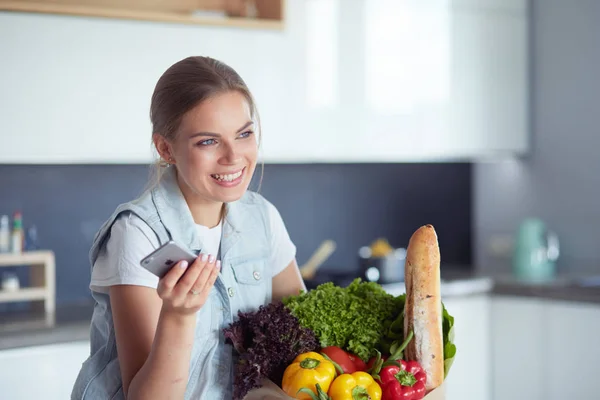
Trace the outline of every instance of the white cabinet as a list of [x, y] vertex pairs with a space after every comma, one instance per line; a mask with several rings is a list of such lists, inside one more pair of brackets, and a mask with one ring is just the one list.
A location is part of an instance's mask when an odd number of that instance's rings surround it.
[[512, 399], [517, 400], [557, 400], [581, 398], [596, 398], [598, 391], [598, 365], [597, 361], [600, 357], [600, 348], [597, 344], [597, 336], [600, 329], [600, 305], [594, 304], [560, 301], [537, 298], [507, 297], [498, 296], [493, 299], [492, 308], [493, 378], [494, 400]]
[[90, 343], [86, 341], [79, 341], [75, 342], [31, 346], [0, 350], [0, 386], [2, 390], [2, 399], [36, 399], [55, 400], [70, 399], [73, 385], [83, 363], [90, 354]]
[[451, 129], [445, 145], [449, 150], [458, 154], [489, 155], [513, 152], [522, 154], [527, 151], [529, 142], [528, 127], [528, 64], [527, 11], [525, 1], [486, 0], [488, 1], [461, 0], [455, 3], [452, 21], [451, 74], [452, 85], [449, 115]]
[[479, 0], [429, 1], [404, 1], [373, 0], [364, 3], [364, 20], [358, 20], [357, 29], [364, 27], [365, 35], [349, 39], [358, 51], [357, 58], [353, 60], [358, 65], [354, 81], [365, 89], [355, 91], [356, 98], [345, 98], [349, 102], [361, 104], [350, 121], [353, 127], [361, 131], [359, 143], [356, 153], [348, 156], [356, 159], [388, 161], [477, 159], [491, 156], [525, 153], [528, 148], [528, 81], [527, 14], [526, 1]]
[[600, 305], [594, 304], [575, 303], [552, 301], [547, 304], [545, 310], [545, 343], [544, 350], [546, 362], [543, 369], [545, 378], [546, 391], [544, 399], [551, 400], [574, 399], [589, 399], [598, 397], [600, 383], [598, 379], [600, 368], [597, 363], [600, 358], [600, 347], [598, 343], [598, 334], [600, 330]]
[[446, 381], [446, 396], [448, 400], [460, 399], [467, 400], [491, 400], [491, 365], [490, 360], [491, 352], [490, 297], [485, 294], [461, 297], [451, 297], [444, 300], [445, 307], [455, 319], [455, 343], [457, 347], [457, 354]]
[[492, 331], [492, 342], [493, 400], [537, 400], [548, 399], [544, 395], [544, 373], [546, 349], [544, 342], [545, 329], [544, 322], [543, 300], [537, 298], [511, 297], [494, 296], [492, 302], [491, 313]]
[[[264, 160], [284, 162], [398, 162], [452, 160], [473, 160], [500, 155], [525, 153], [528, 149], [528, 75], [527, 0], [436, 0], [423, 2], [419, 0], [353, 0], [305, 0], [302, 6], [296, 5], [290, 13], [290, 34], [300, 52], [290, 50], [288, 68], [295, 73], [285, 85], [288, 89], [285, 99], [287, 121], [282, 121], [281, 131], [266, 133]], [[269, 143], [269, 134], [277, 137], [277, 143]]]
[[0, 13], [0, 36], [12, 38], [0, 42], [0, 107], [3, 111], [0, 153], [0, 163], [148, 163], [153, 157], [148, 111], [153, 88], [161, 73], [174, 62], [189, 55], [209, 55], [229, 63], [243, 76], [256, 97], [263, 127], [262, 158], [267, 163], [340, 162], [394, 162], [474, 159], [500, 153], [521, 153], [527, 150], [527, 0], [437, 0], [424, 2], [417, 0], [288, 0], [284, 30], [269, 31], [49, 15]]

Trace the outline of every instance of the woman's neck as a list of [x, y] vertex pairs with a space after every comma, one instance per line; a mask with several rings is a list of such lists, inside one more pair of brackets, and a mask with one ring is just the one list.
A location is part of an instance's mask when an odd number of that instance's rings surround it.
[[206, 226], [209, 228], [212, 228], [216, 226], [220, 223], [222, 216], [224, 207], [224, 203], [212, 203], [208, 204], [196, 203], [196, 204], [188, 202], [188, 205], [195, 223], [199, 225]]

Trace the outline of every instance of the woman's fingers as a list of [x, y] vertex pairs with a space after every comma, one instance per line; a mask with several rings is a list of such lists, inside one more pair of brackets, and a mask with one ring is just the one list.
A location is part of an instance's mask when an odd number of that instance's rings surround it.
[[216, 260], [214, 256], [206, 254], [202, 254], [190, 265], [184, 261], [177, 263], [159, 282], [158, 292], [160, 296], [168, 307], [179, 310], [179, 312], [187, 313], [194, 312], [201, 308], [204, 304], [219, 274], [221, 266], [221, 262]]
[[212, 256], [205, 254], [201, 254], [188, 268], [184, 275], [181, 278], [173, 290], [173, 295], [179, 297], [183, 297], [187, 296], [192, 289], [192, 287], [204, 269], [206, 269], [209, 264], [209, 260]]
[[215, 262], [215, 267], [211, 272], [211, 273], [208, 278], [204, 291], [208, 294], [214, 285], [218, 276], [220, 272], [221, 266], [221, 261], [219, 260]]
[[[190, 305], [198, 304], [203, 305], [210, 294], [211, 290], [215, 283], [220, 271], [221, 265], [221, 261], [217, 261], [213, 264], [208, 265], [198, 278], [191, 291], [188, 299]], [[204, 273], [208, 271], [207, 275]]]
[[159, 282], [158, 289], [159, 295], [162, 297], [171, 293], [177, 284], [179, 280], [184, 274], [188, 267], [188, 261], [183, 260], [174, 265], [165, 275]]
[[215, 258], [210, 255], [209, 261], [205, 268], [201, 272], [192, 286], [190, 290], [193, 294], [197, 294], [203, 291], [207, 285], [208, 280], [215, 270], [216, 268]]

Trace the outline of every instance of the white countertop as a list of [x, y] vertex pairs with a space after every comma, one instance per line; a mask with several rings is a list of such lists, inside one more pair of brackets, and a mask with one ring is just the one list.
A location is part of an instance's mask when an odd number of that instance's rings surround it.
[[[470, 295], [489, 292], [492, 290], [494, 282], [491, 278], [486, 278], [483, 277], [479, 278], [474, 278], [461, 280], [443, 281], [442, 279], [440, 287], [442, 298], [447, 297]], [[404, 282], [398, 282], [400, 283], [383, 284], [380, 286], [387, 292], [395, 296], [401, 295], [406, 292]]]

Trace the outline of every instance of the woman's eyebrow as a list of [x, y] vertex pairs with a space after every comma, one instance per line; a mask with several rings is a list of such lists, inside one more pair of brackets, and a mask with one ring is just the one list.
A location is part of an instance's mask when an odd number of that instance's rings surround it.
[[[191, 139], [195, 137], [201, 136], [205, 136], [219, 138], [221, 135], [217, 133], [209, 132], [199, 132], [192, 134], [189, 138]], [[238, 129], [236, 133], [239, 133], [249, 127], [249, 126], [253, 124], [253, 121], [247, 121], [242, 127]]]

